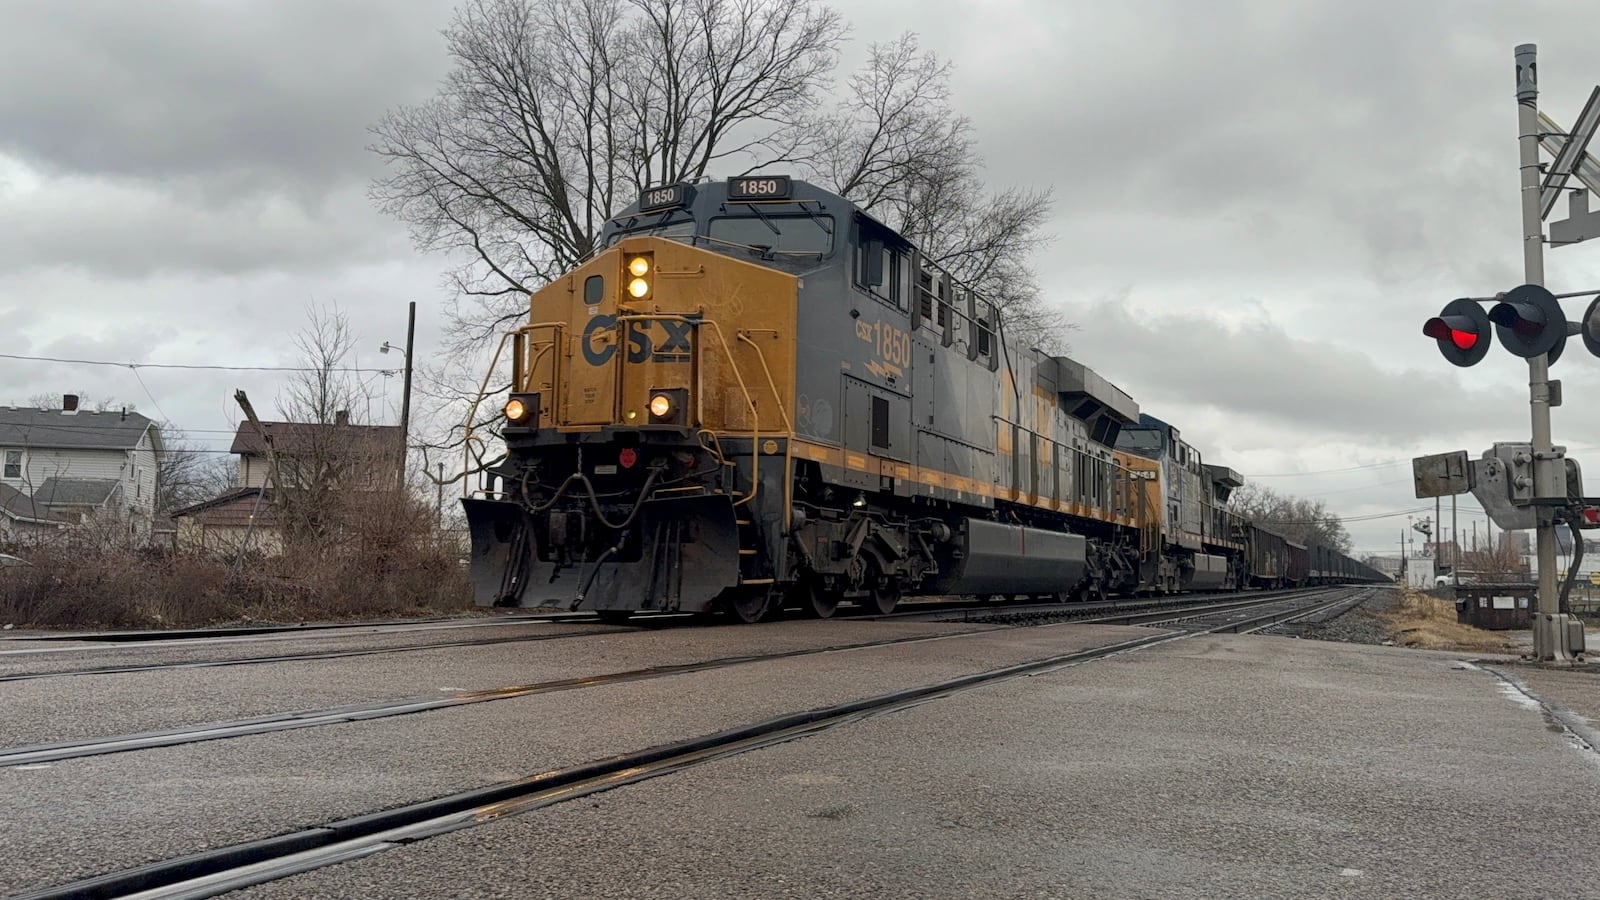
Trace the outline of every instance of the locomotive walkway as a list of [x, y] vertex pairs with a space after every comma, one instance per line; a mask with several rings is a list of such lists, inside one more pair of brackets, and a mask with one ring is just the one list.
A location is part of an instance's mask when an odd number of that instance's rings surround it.
[[[1600, 806], [1600, 765], [1588, 724], [1555, 704], [1599, 716], [1600, 677], [1470, 663], [1467, 656], [1271, 637], [1101, 625], [1001, 628], [860, 621], [694, 630], [590, 633], [559, 641], [440, 648], [432, 653], [299, 661], [174, 673], [194, 694], [195, 712], [168, 712], [167, 724], [199, 720], [227, 692], [253, 711], [367, 680], [373, 696], [408, 694], [433, 680], [457, 690], [484, 689], [514, 671], [528, 680], [782, 651], [767, 661], [296, 731], [0, 769], [0, 894], [23, 892], [242, 841], [287, 834], [342, 819], [823, 707], [1024, 665], [1039, 671], [931, 696], [751, 752], [710, 757], [649, 780], [504, 817], [510, 806], [473, 817], [476, 827], [382, 847], [367, 857], [246, 889], [245, 897], [364, 896], [1006, 896], [1600, 896], [1600, 875], [1588, 857], [1593, 810]], [[101, 734], [127, 722], [128, 704], [184, 704], [167, 675], [84, 675], [0, 686], [0, 700], [57, 697], [62, 715], [90, 720], [50, 731]], [[951, 637], [796, 655], [795, 649], [954, 633]], [[1098, 659], [1056, 666], [1035, 665], [1099, 647]]]

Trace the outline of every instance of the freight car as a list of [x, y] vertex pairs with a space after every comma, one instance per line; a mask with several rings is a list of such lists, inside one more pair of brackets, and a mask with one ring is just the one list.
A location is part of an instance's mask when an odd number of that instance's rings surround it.
[[[906, 594], [1100, 595], [1237, 588], [1292, 580], [1281, 549], [1226, 510], [1227, 493], [1243, 481], [1227, 468], [1206, 465], [1172, 425], [1144, 414], [1127, 394], [1075, 360], [1030, 349], [1009, 338], [998, 310], [919, 252], [910, 242], [844, 198], [788, 177], [765, 175], [652, 188], [604, 227], [599, 253], [531, 295], [529, 323], [506, 334], [512, 386], [499, 433], [507, 452], [484, 469], [488, 488], [464, 502], [472, 537], [471, 574], [478, 603], [511, 606], [561, 605], [619, 619], [641, 610], [726, 611], [748, 622], [786, 605], [827, 617], [844, 600], [886, 613]], [[1336, 565], [1312, 566], [1332, 578]]]

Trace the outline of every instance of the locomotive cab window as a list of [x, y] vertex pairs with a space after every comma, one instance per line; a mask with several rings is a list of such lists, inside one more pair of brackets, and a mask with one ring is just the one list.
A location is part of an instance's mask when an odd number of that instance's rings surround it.
[[856, 286], [880, 300], [902, 310], [908, 309], [911, 298], [912, 275], [909, 248], [899, 236], [875, 222], [858, 217], [854, 246], [853, 261], [854, 281]]
[[692, 239], [696, 232], [696, 221], [683, 210], [670, 210], [664, 214], [643, 214], [627, 218], [617, 222], [618, 228], [605, 239], [605, 246], [612, 246], [622, 239], [629, 237], [651, 236], [674, 239], [688, 238]]
[[833, 249], [833, 220], [830, 216], [816, 215], [801, 216], [777, 215], [763, 212], [758, 215], [722, 217], [711, 219], [707, 235], [715, 241], [752, 248], [771, 253], [828, 255]]

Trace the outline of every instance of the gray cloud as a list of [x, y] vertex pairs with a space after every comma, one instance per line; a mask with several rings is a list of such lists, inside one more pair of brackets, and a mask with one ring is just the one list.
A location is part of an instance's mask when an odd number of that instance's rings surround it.
[[269, 4], [188, 0], [151, 4], [106, 1], [63, 4], [16, 4], [7, 10], [7, 26], [0, 41], [0, 81], [13, 87], [0, 94], [0, 149], [55, 172], [160, 178], [253, 173], [253, 183], [306, 194], [349, 178], [364, 179], [371, 165], [363, 151], [366, 127], [385, 108], [427, 96], [447, 68], [439, 30], [447, 20], [449, 6], [436, 2], [400, 6], [344, 0], [294, 0]]
[[[1063, 4], [1047, 0], [851, 0], [834, 4], [856, 29], [846, 60], [910, 27], [956, 66], [954, 103], [972, 118], [995, 185], [1054, 188], [1056, 243], [1038, 259], [1044, 286], [1081, 327], [1070, 336], [1076, 355], [1180, 428], [1213, 459], [1262, 476], [1276, 487], [1323, 498], [1350, 517], [1413, 507], [1404, 459], [1417, 453], [1482, 446], [1526, 433], [1524, 369], [1500, 350], [1470, 372], [1449, 368], [1420, 334], [1420, 322], [1451, 297], [1505, 290], [1520, 281], [1511, 45], [1538, 39], [1547, 109], [1570, 122], [1596, 76], [1588, 41], [1600, 28], [1600, 9], [1549, 0], [1304, 0]], [[427, 98], [448, 68], [442, 36], [453, 4], [317, 0], [131, 3], [11, 3], [0, 55], [0, 327], [11, 353], [146, 361], [285, 364], [308, 301], [337, 302], [352, 317], [365, 365], [395, 365], [375, 345], [403, 337], [404, 301], [420, 301], [419, 362], [438, 347], [444, 260], [411, 251], [403, 228], [373, 212], [362, 194], [376, 167], [365, 130], [384, 110]], [[279, 375], [92, 368], [0, 360], [0, 401], [77, 389], [136, 402], [224, 445], [237, 386], [268, 407], [283, 383]], [[1569, 390], [1556, 433], [1574, 446], [1600, 446], [1586, 399], [1600, 389], [1600, 364], [1574, 344], [1556, 371]], [[1600, 258], [1588, 246], [1551, 252], [1549, 281], [1560, 288], [1600, 287]], [[1404, 517], [1354, 526], [1359, 545], [1389, 546]], [[385, 397], [374, 414], [393, 418], [399, 385], [374, 375]]]

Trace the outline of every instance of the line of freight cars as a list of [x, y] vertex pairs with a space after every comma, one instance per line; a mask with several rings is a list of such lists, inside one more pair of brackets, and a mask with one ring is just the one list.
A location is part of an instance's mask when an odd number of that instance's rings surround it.
[[1281, 535], [1255, 525], [1247, 525], [1246, 556], [1253, 587], [1276, 588], [1326, 584], [1365, 583], [1383, 583], [1393, 580], [1382, 572], [1329, 547], [1316, 544], [1306, 545], [1291, 541]]

